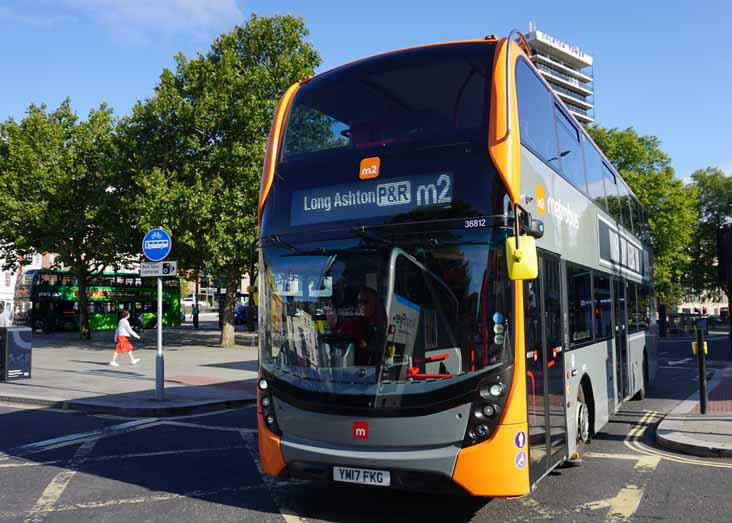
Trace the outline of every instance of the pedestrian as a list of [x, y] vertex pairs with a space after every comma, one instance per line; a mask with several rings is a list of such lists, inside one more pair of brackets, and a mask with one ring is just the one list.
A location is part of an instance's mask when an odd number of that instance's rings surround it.
[[130, 314], [128, 310], [123, 310], [115, 333], [115, 341], [116, 345], [112, 360], [110, 363], [111, 366], [120, 366], [116, 361], [119, 353], [128, 353], [132, 364], [134, 365], [139, 363], [140, 359], [133, 356], [133, 347], [129, 339], [130, 336], [140, 340], [140, 337], [131, 327], [128, 320]]
[[8, 327], [12, 326], [12, 321], [10, 312], [11, 310], [9, 305], [6, 306], [3, 302], [0, 302], [0, 327]]

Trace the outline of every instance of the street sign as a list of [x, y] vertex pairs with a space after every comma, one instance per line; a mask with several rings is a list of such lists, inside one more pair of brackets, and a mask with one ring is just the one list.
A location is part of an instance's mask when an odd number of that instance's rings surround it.
[[169, 254], [172, 247], [172, 241], [170, 236], [166, 231], [161, 228], [156, 228], [147, 232], [147, 233], [143, 239], [142, 246], [144, 255], [152, 262], [158, 262], [164, 260]]
[[177, 276], [177, 261], [167, 261], [165, 262], [141, 262], [140, 273], [142, 277], [154, 277]]

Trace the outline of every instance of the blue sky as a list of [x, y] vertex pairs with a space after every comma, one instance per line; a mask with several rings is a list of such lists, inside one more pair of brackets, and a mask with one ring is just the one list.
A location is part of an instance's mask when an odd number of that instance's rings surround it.
[[250, 0], [0, 0], [0, 119], [20, 118], [31, 101], [54, 107], [68, 95], [80, 116], [105, 101], [120, 115], [127, 114], [135, 101], [149, 97], [163, 67], [173, 66], [173, 57], [179, 50], [188, 55], [206, 51], [214, 37], [255, 12], [260, 15], [291, 14], [302, 16], [311, 32], [310, 39], [323, 58], [321, 70], [373, 53], [419, 44], [495, 34], [504, 35], [513, 27], [525, 31], [530, 19], [544, 32], [576, 45], [595, 57], [596, 119], [603, 126], [624, 128], [632, 125], [639, 133], [659, 136], [664, 150], [672, 157], [677, 177], [686, 178], [693, 170], [714, 164], [732, 173], [732, 62], [730, 58], [729, 29], [732, 25], [732, 3], [710, 0], [585, 2], [377, 0], [367, 2]]

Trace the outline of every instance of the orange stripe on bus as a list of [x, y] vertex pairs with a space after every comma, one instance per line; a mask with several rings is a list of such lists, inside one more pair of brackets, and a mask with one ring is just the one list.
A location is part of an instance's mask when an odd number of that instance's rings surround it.
[[262, 471], [268, 475], [276, 477], [280, 475], [285, 468], [285, 463], [281, 448], [281, 441], [279, 437], [270, 431], [264, 422], [261, 404], [260, 390], [257, 387], [257, 415], [258, 441], [260, 460]]
[[300, 83], [295, 83], [286, 91], [281, 100], [275, 113], [271, 127], [263, 166], [258, 209], [258, 219], [260, 226], [262, 218], [263, 208], [272, 185], [274, 177], [274, 171], [276, 166], [286, 118], [290, 105], [295, 94], [299, 88]]
[[[520, 192], [520, 145], [518, 116], [516, 96], [515, 65], [517, 57], [526, 55], [519, 45], [514, 42], [504, 39], [498, 46], [494, 58], [491, 90], [489, 136], [489, 150], [491, 158], [507, 188], [512, 203], [518, 203]], [[506, 73], [510, 74], [510, 88], [511, 96], [509, 113], [511, 120], [511, 134], [507, 135], [506, 123], [507, 119], [506, 110]], [[508, 72], [506, 68], [506, 51], [511, 52], [510, 66]]]

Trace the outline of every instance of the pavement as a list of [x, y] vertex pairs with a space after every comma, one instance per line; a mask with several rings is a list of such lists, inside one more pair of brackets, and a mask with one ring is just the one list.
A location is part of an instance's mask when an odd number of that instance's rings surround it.
[[708, 392], [707, 413], [701, 415], [698, 390], [668, 413], [656, 428], [656, 439], [661, 446], [688, 454], [707, 457], [732, 457], [732, 365], [715, 372], [707, 386]]
[[109, 366], [114, 346], [114, 331], [95, 331], [90, 341], [81, 341], [77, 332], [65, 333], [33, 334], [32, 378], [0, 383], [0, 401], [40, 405], [50, 407], [129, 416], [173, 416], [214, 409], [242, 406], [255, 400], [258, 362], [256, 333], [245, 332], [239, 327], [236, 334], [236, 348], [224, 349], [218, 346], [219, 334], [216, 315], [203, 315], [199, 330], [194, 330], [189, 322], [180, 327], [164, 329], [163, 342], [165, 367], [164, 400], [157, 400], [155, 390], [156, 354], [156, 330], [145, 330], [140, 341], [134, 340], [134, 356], [142, 361], [132, 366], [128, 355], [119, 355], [119, 367]]

